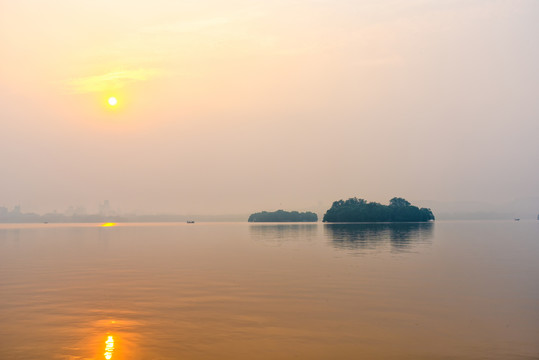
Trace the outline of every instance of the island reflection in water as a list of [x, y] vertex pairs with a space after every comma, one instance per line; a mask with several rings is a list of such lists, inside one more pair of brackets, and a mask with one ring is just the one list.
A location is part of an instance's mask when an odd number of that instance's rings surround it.
[[431, 241], [433, 234], [434, 223], [427, 223], [341, 223], [325, 224], [324, 229], [326, 237], [328, 237], [335, 248], [350, 250], [358, 250], [375, 249], [383, 246], [389, 244], [393, 251], [408, 251], [415, 244], [427, 243]]
[[263, 224], [259, 223], [257, 224], [250, 224], [249, 229], [251, 234], [256, 240], [273, 241], [278, 242], [286, 240], [308, 240], [316, 237], [318, 232], [318, 224], [314, 223], [303, 223], [295, 224], [287, 223], [283, 224], [267, 223]]

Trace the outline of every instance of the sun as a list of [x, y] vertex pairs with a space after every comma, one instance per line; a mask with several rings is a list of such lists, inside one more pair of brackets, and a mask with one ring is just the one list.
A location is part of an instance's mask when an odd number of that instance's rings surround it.
[[108, 100], [108, 104], [111, 106], [116, 106], [118, 102], [116, 98], [114, 97], [110, 97]]

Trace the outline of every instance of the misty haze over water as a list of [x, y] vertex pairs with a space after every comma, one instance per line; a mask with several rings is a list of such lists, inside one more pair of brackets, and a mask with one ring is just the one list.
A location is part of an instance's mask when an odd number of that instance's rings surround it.
[[[539, 197], [538, 92], [539, 34], [539, 6], [536, 0], [502, 1], [429, 1], [398, 2], [387, 0], [338, 1], [223, 1], [172, 2], [92, 1], [78, 7], [68, 0], [51, 2], [3, 1], [0, 16], [0, 163], [4, 165], [0, 183], [0, 205], [40, 214], [85, 206], [88, 213], [97, 213], [97, 203], [107, 199], [124, 213], [226, 215], [278, 209], [323, 212], [336, 200], [355, 196], [382, 203], [397, 195], [416, 203], [430, 200], [441, 206], [431, 206], [436, 213], [454, 213], [443, 209], [442, 203], [463, 202], [494, 204], [471, 212], [514, 214], [500, 204]], [[113, 96], [119, 104], [112, 108], [107, 101]]]
[[[102, 222], [110, 221], [121, 222], [184, 222], [189, 220], [206, 221], [246, 221], [249, 214], [196, 214], [154, 213], [123, 211], [117, 208], [107, 200], [99, 203], [98, 210], [94, 212], [87, 211], [84, 206], [71, 206], [63, 212], [54, 211], [41, 214], [24, 211], [19, 205], [11, 209], [0, 205], [0, 223], [36, 223], [43, 222], [60, 223], [67, 222], [71, 223]], [[536, 219], [539, 215], [539, 197], [537, 198], [525, 198], [498, 204], [475, 202], [454, 202], [424, 201], [414, 202], [421, 206], [433, 209], [438, 220], [504, 220], [517, 218], [526, 219]], [[319, 205], [312, 210], [317, 211], [320, 219], [328, 209]]]

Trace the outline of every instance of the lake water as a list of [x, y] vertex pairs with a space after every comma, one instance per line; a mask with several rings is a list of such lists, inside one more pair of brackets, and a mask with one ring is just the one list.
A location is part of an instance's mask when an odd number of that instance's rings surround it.
[[539, 359], [539, 221], [439, 222], [429, 224], [259, 224], [237, 223], [159, 224], [124, 224], [112, 227], [102, 227], [96, 224], [58, 225], [0, 225], [0, 359], [280, 359]]

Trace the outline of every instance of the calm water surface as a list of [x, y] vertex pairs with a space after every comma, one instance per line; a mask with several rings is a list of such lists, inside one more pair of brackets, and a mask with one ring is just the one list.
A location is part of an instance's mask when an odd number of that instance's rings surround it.
[[433, 224], [255, 224], [242, 223], [134, 224], [103, 227], [96, 225], [0, 225], [0, 359], [344, 359], [539, 359], [539, 221], [486, 222], [437, 222]]

